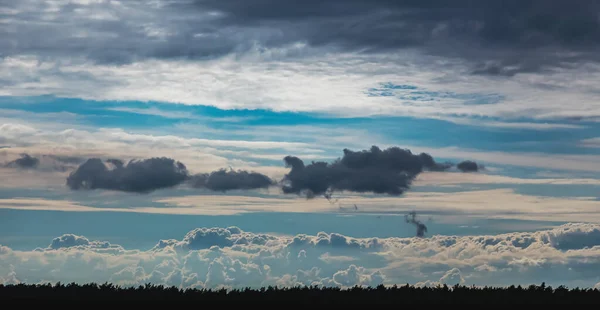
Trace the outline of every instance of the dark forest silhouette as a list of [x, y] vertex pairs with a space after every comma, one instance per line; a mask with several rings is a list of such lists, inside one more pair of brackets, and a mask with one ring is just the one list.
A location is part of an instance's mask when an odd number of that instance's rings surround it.
[[[290, 288], [264, 287], [260, 289], [182, 289], [148, 284], [136, 287], [121, 287], [109, 283], [101, 284], [64, 284], [58, 283], [54, 285], [48, 284], [32, 284], [0, 285], [0, 300], [5, 301], [100, 301], [120, 302], [129, 301], [141, 302], [145, 301], [154, 302], [164, 301], [173, 302], [217, 302], [221, 304], [228, 302], [238, 303], [251, 302], [273, 302], [287, 306], [299, 304], [397, 304], [416, 303], [420, 304], [453, 303], [505, 304], [509, 303], [564, 304], [600, 304], [600, 293], [599, 289], [581, 288], [569, 289], [563, 286], [555, 288], [543, 285], [499, 287], [470, 287], [456, 285], [452, 287], [441, 285], [434, 287], [417, 287], [408, 285], [388, 287], [380, 286], [367, 288], [355, 287], [347, 289], [324, 287], [294, 287]], [[207, 304], [193, 304], [199, 307]]]

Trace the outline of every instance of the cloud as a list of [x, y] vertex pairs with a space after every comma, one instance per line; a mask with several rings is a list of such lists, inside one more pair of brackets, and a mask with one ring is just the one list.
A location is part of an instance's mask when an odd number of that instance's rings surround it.
[[[64, 172], [76, 168], [76, 165], [82, 162], [82, 158], [75, 156], [56, 155], [48, 154], [35, 154], [21, 153], [19, 158], [10, 161], [4, 164], [4, 167], [9, 168], [13, 168], [29, 170], [34, 170], [48, 172]], [[7, 155], [2, 157], [10, 157], [10, 154]]]
[[[128, 192], [133, 192], [146, 193], [157, 189], [173, 187], [185, 181], [188, 177], [187, 169], [184, 164], [169, 158], [162, 157], [160, 158], [156, 157], [137, 161], [131, 160], [124, 167], [120, 161], [111, 170], [101, 159], [95, 158], [89, 159], [67, 177], [67, 185], [71, 190], [92, 189], [101, 189], [116, 190]], [[112, 163], [117, 162], [113, 160]]]
[[220, 169], [210, 173], [197, 174], [191, 177], [191, 185], [196, 188], [206, 188], [215, 191], [239, 190], [238, 189], [244, 190], [264, 188], [274, 185], [277, 183], [265, 175], [257, 172], [238, 170], [232, 170]]
[[275, 185], [274, 181], [267, 176], [258, 172], [239, 170], [229, 170], [221, 169], [210, 173], [190, 174], [186, 166], [182, 163], [173, 159], [164, 157], [156, 157], [140, 160], [131, 160], [126, 164], [120, 159], [110, 158], [103, 161], [98, 158], [91, 158], [81, 165], [67, 177], [67, 186], [73, 190], [87, 190], [100, 189], [115, 190], [127, 192], [147, 193], [159, 189], [170, 188], [186, 182], [195, 188], [205, 188], [212, 191], [247, 190], [263, 188]]
[[[600, 265], [600, 225], [571, 223], [550, 229], [532, 232], [518, 232], [496, 235], [468, 236], [452, 236], [436, 235], [426, 238], [354, 238], [338, 234], [322, 232], [316, 235], [279, 236], [244, 231], [236, 227], [204, 227], [193, 230], [180, 240], [160, 240], [154, 248], [149, 250], [126, 249], [104, 241], [91, 240], [83, 236], [68, 234], [53, 239], [49, 246], [28, 251], [0, 247], [0, 276], [4, 281], [32, 283], [61, 282], [65, 283], [110, 282], [121, 285], [135, 286], [147, 283], [201, 288], [234, 287], [238, 288], [274, 285], [283, 286], [312, 285], [342, 287], [405, 284], [434, 285], [438, 283], [474, 285], [525, 285], [544, 282], [548, 285], [586, 286], [593, 287], [598, 281], [595, 272]], [[353, 259], [320, 259], [325, 256], [334, 257], [352, 257]]]
[[284, 160], [287, 167], [291, 167], [291, 171], [285, 175], [282, 181], [284, 193], [288, 194], [292, 193], [302, 195], [311, 198], [317, 195], [330, 196], [332, 192], [345, 191], [361, 193], [370, 192], [379, 194], [398, 195], [403, 193], [409, 188], [412, 181], [418, 174], [426, 170], [433, 171], [443, 171], [448, 169], [453, 165], [449, 163], [442, 164], [438, 163], [428, 153], [413, 154], [410, 150], [393, 147], [383, 150], [376, 146], [372, 146], [370, 150], [356, 151], [345, 149], [343, 157], [330, 164], [325, 162], [313, 162], [307, 166], [300, 158], [293, 156], [286, 156]]
[[419, 220], [417, 219], [417, 215], [415, 211], [411, 211], [408, 215], [405, 216], [405, 221], [408, 223], [415, 225], [416, 229], [416, 236], [419, 237], [424, 237], [425, 233], [427, 232], [427, 228], [425, 224]]
[[14, 160], [5, 164], [6, 167], [22, 168], [26, 169], [35, 168], [37, 167], [39, 163], [39, 159], [30, 156], [29, 154], [23, 153], [20, 158]]
[[466, 160], [468, 161], [463, 161], [457, 164], [457, 168], [462, 171], [465, 172], [475, 172], [479, 170], [480, 168], [477, 163], [473, 162], [474, 161]]
[[[307, 166], [296, 156], [284, 156], [285, 166], [293, 168], [280, 182], [283, 193], [305, 195], [308, 199], [320, 194], [330, 199], [333, 192], [344, 191], [363, 193], [368, 192], [380, 194], [399, 195], [409, 188], [411, 182], [417, 175], [425, 170], [432, 171], [444, 171], [453, 167], [451, 163], [438, 164], [429, 154], [423, 153], [416, 155], [409, 150], [393, 147], [383, 150], [373, 145], [370, 150], [356, 151], [344, 149], [344, 156], [330, 164], [323, 162], [314, 162]], [[67, 177], [67, 184], [72, 190], [87, 189], [104, 189], [143, 193], [163, 188], [173, 187], [187, 181], [193, 188], [204, 188], [214, 191], [264, 189], [279, 183], [264, 174], [252, 171], [220, 169], [216, 171], [191, 175], [183, 163], [164, 157], [156, 157], [139, 161], [132, 160], [126, 165], [119, 159], [110, 158], [103, 162], [98, 158], [89, 159]]]
[[[371, 53], [390, 53], [403, 48], [417, 48], [426, 53], [452, 58], [456, 57], [476, 63], [473, 69], [476, 74], [510, 75], [589, 60], [597, 60], [593, 54], [600, 32], [596, 15], [599, 10], [598, 4], [591, 0], [580, 1], [576, 7], [566, 0], [542, 1], [512, 1], [504, 6], [491, 1], [458, 0], [449, 5], [443, 0], [417, 1], [405, 0], [396, 1], [336, 0], [327, 2], [309, 1], [301, 6], [272, 0], [255, 1], [249, 4], [244, 1], [157, 1], [148, 6], [142, 1], [115, 2], [111, 1], [71, 2], [46, 1], [40, 4], [29, 0], [3, 4], [0, 17], [9, 24], [1, 33], [5, 39], [0, 49], [7, 56], [32, 54], [44, 57], [54, 57], [67, 54], [85, 57], [99, 63], [122, 64], [142, 59], [187, 59], [202, 60], [245, 51], [257, 46], [268, 48], [280, 48], [287, 45], [302, 44], [327, 51], [359, 51]], [[292, 57], [303, 52], [291, 52]]]

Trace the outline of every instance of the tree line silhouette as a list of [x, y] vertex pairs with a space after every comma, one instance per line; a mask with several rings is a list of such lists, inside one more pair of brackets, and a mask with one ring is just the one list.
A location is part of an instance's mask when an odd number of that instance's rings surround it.
[[0, 299], [4, 301], [79, 301], [142, 302], [146, 301], [154, 303], [162, 301], [175, 302], [217, 302], [221, 304], [229, 302], [235, 303], [276, 302], [284, 305], [307, 304], [404, 304], [408, 303], [415, 304], [582, 304], [600, 304], [600, 290], [593, 288], [579, 288], [569, 289], [564, 286], [553, 288], [542, 283], [542, 285], [499, 287], [452, 286], [440, 285], [433, 287], [398, 286], [386, 287], [382, 285], [375, 287], [354, 287], [346, 289], [331, 287], [303, 286], [279, 288], [275, 286], [263, 287], [259, 289], [182, 289], [175, 287], [148, 284], [135, 287], [123, 287], [109, 283], [99, 284], [94, 283], [84, 284], [71, 283], [66, 285], [59, 282], [55, 284], [26, 284], [0, 285]]

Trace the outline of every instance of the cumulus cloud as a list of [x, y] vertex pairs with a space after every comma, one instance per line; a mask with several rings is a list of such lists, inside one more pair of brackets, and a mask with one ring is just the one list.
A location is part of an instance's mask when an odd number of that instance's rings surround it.
[[480, 166], [475, 162], [468, 160], [467, 161], [463, 161], [457, 164], [457, 168], [462, 171], [465, 172], [475, 172], [479, 170], [480, 168]]
[[361, 193], [370, 192], [380, 194], [399, 195], [408, 190], [415, 177], [423, 171], [443, 171], [448, 169], [453, 165], [449, 163], [436, 163], [432, 156], [426, 153], [414, 154], [409, 150], [396, 147], [392, 147], [382, 150], [376, 146], [372, 146], [370, 150], [354, 151], [347, 149], [343, 150], [344, 154], [342, 158], [331, 163], [321, 162], [313, 162], [307, 165], [299, 158], [294, 156], [286, 156], [284, 160], [286, 167], [290, 167], [291, 171], [285, 175], [282, 181], [282, 188], [284, 193], [288, 194], [292, 193], [302, 195], [311, 198], [317, 195], [325, 195], [329, 199], [333, 191], [347, 191]]
[[356, 151], [344, 149], [344, 156], [330, 164], [325, 162], [313, 162], [307, 166], [300, 158], [291, 155], [284, 157], [285, 167], [291, 167], [291, 171], [278, 182], [261, 173], [243, 170], [221, 169], [208, 173], [190, 174], [183, 163], [166, 157], [145, 159], [140, 161], [132, 160], [125, 165], [121, 160], [112, 158], [104, 161], [98, 158], [90, 158], [67, 177], [67, 184], [72, 190], [87, 189], [106, 189], [140, 193], [175, 186], [185, 182], [196, 188], [205, 188], [213, 191], [244, 190], [258, 189], [278, 185], [286, 195], [292, 193], [312, 198], [318, 195], [324, 195], [328, 200], [335, 191], [347, 191], [361, 193], [370, 192], [380, 194], [399, 195], [406, 191], [415, 177], [423, 171], [446, 171], [452, 167], [452, 163], [438, 163], [427, 153], [413, 154], [410, 150], [393, 147], [383, 150], [373, 145], [370, 150]]
[[277, 183], [265, 175], [257, 172], [240, 170], [232, 170], [221, 169], [209, 173], [197, 174], [192, 177], [191, 182], [192, 186], [196, 188], [206, 188], [215, 191], [224, 191], [241, 189], [242, 190], [265, 188], [276, 184]]
[[268, 187], [277, 184], [267, 176], [257, 172], [241, 170], [228, 170], [222, 169], [209, 173], [191, 175], [184, 164], [171, 158], [159, 157], [140, 160], [131, 160], [126, 164], [120, 159], [110, 158], [104, 161], [98, 158], [90, 158], [67, 177], [67, 186], [73, 190], [90, 189], [104, 189], [131, 192], [145, 193], [159, 189], [173, 187], [185, 182], [196, 188], [205, 188], [213, 191], [242, 190], [248, 190]]
[[[189, 287], [255, 287], [271, 285], [285, 286], [312, 285], [341, 287], [404, 284], [435, 285], [439, 284], [490, 285], [502, 285], [542, 283], [555, 286], [560, 285], [594, 286], [598, 281], [595, 272], [600, 266], [600, 225], [574, 223], [536, 232], [517, 232], [498, 235], [470, 236], [449, 236], [437, 235], [427, 238], [354, 238], [338, 234], [322, 232], [316, 235], [280, 236], [248, 232], [235, 227], [203, 227], [191, 231], [180, 240], [160, 240], [155, 247], [147, 251], [128, 249], [103, 241], [90, 240], [83, 236], [69, 234], [53, 239], [47, 247], [28, 251], [13, 250], [7, 247], [0, 247], [0, 277], [5, 283], [74, 282], [110, 282], [121, 285], [138, 285], [148, 283]], [[353, 259], [321, 259], [325, 256], [334, 257], [352, 257]]]
[[136, 161], [138, 160], [132, 160], [124, 167], [121, 162], [114, 166], [115, 161], [110, 161], [113, 165], [112, 169], [99, 158], [90, 158], [67, 177], [67, 186], [73, 190], [88, 189], [100, 189], [117, 190], [129, 192], [138, 192], [143, 193], [158, 189], [172, 187], [181, 183], [188, 178], [187, 168], [182, 163], [169, 158], [161, 157], [157, 157]]

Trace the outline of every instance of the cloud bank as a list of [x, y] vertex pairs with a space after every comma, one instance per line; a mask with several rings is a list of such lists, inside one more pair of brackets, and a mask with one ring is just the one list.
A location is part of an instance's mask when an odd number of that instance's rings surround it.
[[[291, 171], [280, 181], [282, 191], [286, 194], [297, 194], [312, 198], [318, 195], [323, 195], [329, 199], [332, 193], [338, 191], [347, 191], [359, 193], [371, 192], [379, 194], [400, 195], [409, 188], [412, 181], [422, 171], [445, 171], [452, 167], [451, 163], [438, 164], [428, 153], [413, 154], [410, 150], [393, 147], [383, 150], [373, 145], [370, 150], [356, 151], [344, 149], [344, 156], [330, 164], [325, 162], [314, 162], [306, 166], [302, 160], [295, 156], [286, 156], [284, 160], [286, 167], [291, 167]], [[261, 173], [250, 171], [220, 169], [212, 172], [191, 175], [184, 164], [171, 158], [157, 157], [143, 160], [131, 160], [126, 165], [119, 159], [108, 159], [104, 162], [98, 158], [89, 159], [68, 176], [67, 185], [71, 190], [90, 189], [103, 189], [145, 193], [158, 189], [173, 187], [187, 181], [193, 188], [205, 188], [213, 191], [244, 190], [258, 189], [278, 185], [276, 181]]]
[[[424, 52], [449, 58], [459, 58], [473, 63], [473, 74], [512, 75], [519, 72], [536, 71], [586, 61], [596, 61], [595, 51], [600, 40], [600, 24], [597, 18], [600, 7], [595, 0], [581, 0], [574, 6], [570, 1], [562, 0], [492, 1], [455, 0], [450, 4], [443, 0], [412, 1], [360, 0], [307, 1], [300, 5], [271, 0], [247, 1], [215, 1], [158, 0], [149, 5], [144, 1], [42, 1], [24, 0], [1, 3], [0, 18], [8, 24], [0, 32], [4, 39], [0, 47], [4, 56], [27, 55], [38, 55], [43, 57], [80, 56], [97, 63], [122, 64], [145, 59], [184, 59], [203, 60], [246, 51], [258, 46], [264, 48], [280, 48], [295, 44], [303, 44], [316, 49], [350, 52], [389, 53], [405, 48], [417, 48]], [[289, 56], [302, 56], [305, 52], [299, 51]]]
[[321, 232], [316, 235], [280, 236], [242, 231], [239, 227], [208, 227], [192, 230], [181, 239], [160, 240], [153, 248], [147, 250], [129, 249], [104, 241], [97, 241], [70, 234], [57, 237], [46, 248], [37, 248], [31, 251], [19, 251], [0, 245], [0, 277], [4, 283], [109, 282], [125, 286], [142, 285], [148, 282], [184, 288], [191, 287], [243, 287], [312, 285], [341, 287], [403, 284], [434, 285], [440, 283], [474, 285], [487, 285], [538, 284], [592, 287], [598, 282], [596, 270], [600, 267], [600, 225], [571, 223], [551, 229], [534, 232], [518, 232], [499, 235], [458, 237], [437, 235], [427, 238], [354, 238], [334, 233]]

